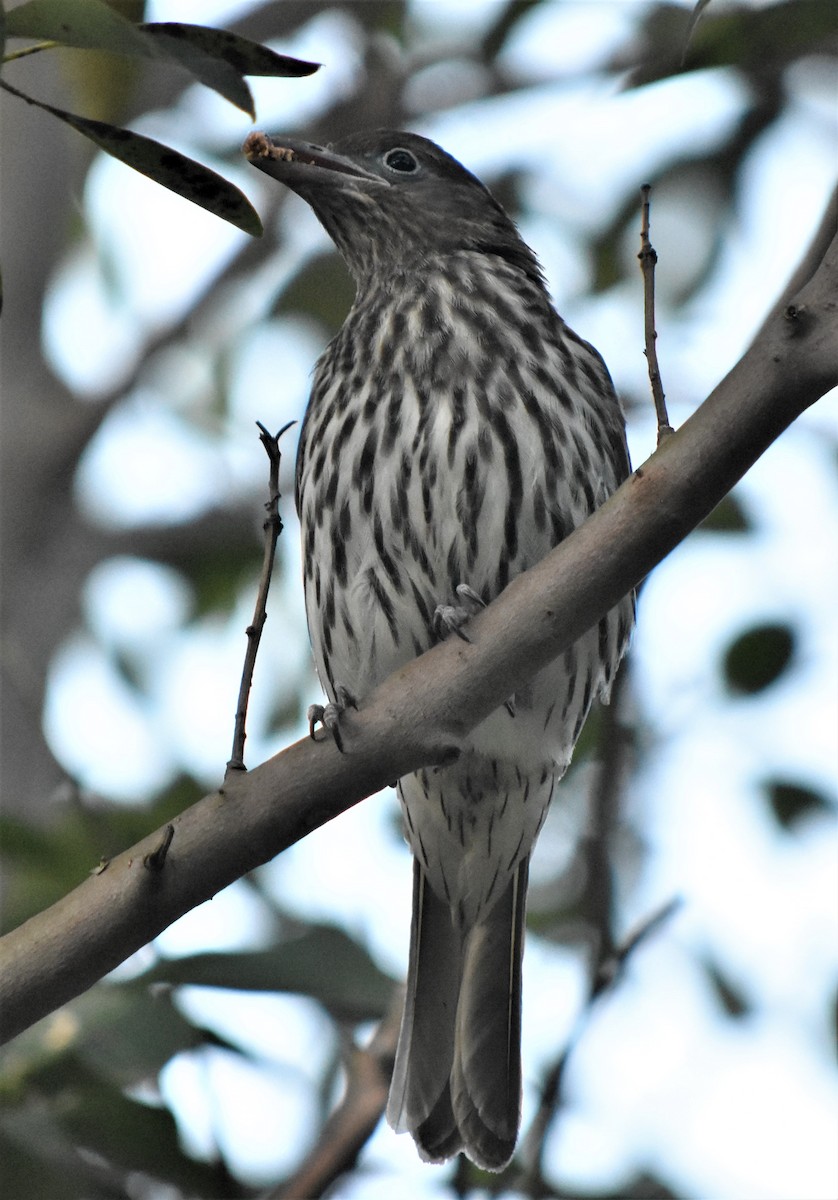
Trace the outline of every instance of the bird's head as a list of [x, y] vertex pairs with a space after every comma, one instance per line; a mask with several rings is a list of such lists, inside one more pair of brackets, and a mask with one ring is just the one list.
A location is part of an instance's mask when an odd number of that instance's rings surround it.
[[244, 154], [253, 165], [289, 187], [309, 203], [360, 284], [374, 276], [379, 281], [428, 270], [434, 262], [464, 252], [500, 256], [533, 279], [541, 280], [538, 263], [506, 213], [483, 184], [455, 159], [430, 140], [413, 133], [381, 130], [354, 134], [326, 147], [289, 137], [252, 133], [243, 145]]

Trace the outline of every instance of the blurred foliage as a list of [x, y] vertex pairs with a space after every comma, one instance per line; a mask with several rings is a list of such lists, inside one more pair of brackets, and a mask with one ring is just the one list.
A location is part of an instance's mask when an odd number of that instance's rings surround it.
[[724, 654], [722, 670], [726, 685], [734, 693], [753, 695], [770, 686], [790, 667], [795, 650], [796, 637], [793, 630], [789, 626], [773, 623], [767, 623], [749, 629], [736, 638]]
[[[179, 986], [285, 991], [308, 996], [351, 1037], [357, 1024], [382, 1016], [394, 985], [357, 936], [276, 913], [270, 943], [261, 949], [156, 960], [128, 981], [103, 983], [18, 1039], [0, 1056], [0, 1180], [4, 1194], [22, 1200], [103, 1200], [107, 1197], [237, 1197], [252, 1193], [218, 1154], [204, 1163], [187, 1153], [155, 1089], [158, 1072], [174, 1055], [218, 1052], [246, 1059], [246, 1052], [192, 1021], [176, 1004]], [[664, 2], [640, 6], [629, 36], [599, 73], [622, 88], [641, 88], [689, 71], [729, 72], [744, 85], [743, 109], [711, 153], [686, 143], [647, 178], [662, 197], [673, 180], [715, 199], [717, 237], [675, 300], [683, 306], [696, 296], [736, 215], [747, 157], [767, 129], [783, 119], [789, 100], [787, 74], [805, 59], [835, 60], [838, 48], [834, 0], [788, 0], [768, 6], [708, 4], [693, 25], [689, 7]], [[235, 510], [211, 509], [177, 525], [134, 528], [129, 535], [103, 533], [79, 514], [72, 489], [75, 469], [101, 418], [156, 373], [167, 349], [201, 342], [217, 384], [230, 346], [206, 336], [219, 314], [215, 298], [247, 278], [264, 255], [283, 252], [281, 223], [273, 219], [284, 198], [277, 187], [269, 197], [264, 245], [247, 247], [220, 272], [215, 287], [171, 327], [149, 334], [143, 362], [100, 401], [94, 421], [81, 403], [78, 427], [60, 430], [60, 452], [51, 452], [43, 426], [31, 434], [45, 472], [30, 472], [32, 492], [16, 510], [71, 514], [84, 570], [126, 549], [175, 568], [188, 582], [195, 602], [184, 626], [191, 629], [208, 613], [228, 614], [259, 571], [259, 493]], [[405, 2], [337, 3], [363, 47], [363, 70], [312, 119], [309, 135], [334, 137], [362, 125], [407, 124], [414, 115], [404, 97], [420, 71], [455, 60], [452, 86], [470, 100], [477, 79], [485, 98], [534, 88], [526, 64], [513, 68], [503, 54], [520, 25], [546, 4], [530, 0], [496, 4], [483, 35], [465, 45], [420, 37], [415, 14]], [[184, 773], [142, 807], [114, 805], [64, 785], [45, 814], [43, 798], [25, 794], [37, 753], [49, 757], [39, 742], [10, 786], [41, 816], [37, 824], [21, 809], [0, 816], [4, 875], [3, 928], [14, 926], [59, 898], [106, 858], [165, 822], [199, 796], [202, 787]], [[618, 837], [622, 852], [636, 847], [618, 802], [596, 804], [596, 797], [568, 822], [573, 866], [539, 891], [530, 922], [548, 939], [604, 945], [616, 936], [613, 889], [592, 849]], [[160, 106], [159, 93], [143, 87], [151, 69], [145, 41], [129, 39], [136, 52], [127, 60], [108, 54], [60, 52], [71, 100], [94, 116], [74, 119], [83, 132], [114, 140], [91, 122], [133, 120]], [[725, 685], [745, 703], [796, 667], [796, 633], [783, 623], [748, 628], [727, 648], [720, 665]], [[268, 308], [273, 315], [297, 313], [331, 331], [339, 326], [352, 293], [345, 273], [331, 254], [308, 259], [284, 284]], [[585, 730], [566, 787], [573, 798], [589, 789], [591, 764], [615, 745], [615, 720], [624, 728], [617, 778], [641, 759], [646, 746], [630, 705], [616, 702], [606, 714], [599, 710]], [[636, 239], [637, 199], [634, 183], [614, 199], [605, 224], [588, 232], [589, 291], [607, 291], [626, 279], [625, 238]], [[50, 657], [81, 619], [72, 600], [55, 620], [17, 635], [33, 652], [25, 677], [35, 680], [33, 707], [39, 711]], [[791, 831], [829, 806], [821, 794], [794, 780], [770, 780], [763, 785], [766, 802], [781, 828]], [[205, 41], [182, 66], [245, 108], [248, 100], [236, 77], [253, 72], [254, 62], [232, 62]], [[241, 22], [242, 30], [258, 40], [290, 36], [329, 3], [271, 3]], [[675, 1192], [648, 1172], [597, 1194], [600, 1200], [674, 1200]], [[734, 494], [702, 526], [703, 534], [748, 536], [754, 529], [747, 513]], [[730, 1018], [747, 1014], [750, 1002], [715, 964], [706, 963], [709, 986]], [[452, 1185], [458, 1196], [510, 1186], [518, 1171], [491, 1179], [461, 1159]], [[489, 181], [506, 203], [520, 211], [527, 193], [523, 171], [510, 170]], [[29, 14], [83, 13], [83, 5], [57, 3], [16, 10], [16, 30]], [[62, 592], [61, 559], [44, 535], [45, 559], [56, 563], [44, 586]], [[277, 719], [295, 720], [301, 701], [277, 692]], [[179, 72], [166, 97], [173, 110], [189, 81]], [[142, 19], [141, 5], [111, 5], [133, 22]], [[9, 565], [6, 577], [25, 579], [26, 555]], [[224, 408], [215, 391], [195, 423]], [[528, 1194], [557, 1194], [543, 1179]], [[20, 603], [23, 621], [32, 605], [27, 595]], [[230, 143], [223, 154], [235, 162], [238, 148]], [[142, 673], [131, 673], [133, 686], [142, 690]], [[26, 345], [37, 345], [38, 333], [29, 329]]]
[[56, 901], [78, 884], [103, 861], [143, 838], [153, 828], [164, 825], [203, 795], [203, 789], [193, 780], [183, 777], [173, 781], [166, 791], [141, 808], [119, 806], [82, 794], [71, 782], [65, 787], [66, 797], [58, 804], [56, 817], [48, 826], [36, 826], [7, 812], [0, 813], [0, 839], [4, 864], [2, 926], [4, 932]]
[[144, 975], [146, 983], [165, 982], [172, 985], [189, 985], [253, 991], [285, 991], [303, 994], [315, 999], [337, 1020], [355, 1022], [381, 1019], [386, 1011], [396, 981], [379, 970], [366, 951], [341, 930], [327, 926], [312, 925], [279, 940], [276, 947], [265, 951], [189, 955], [160, 963]]
[[834, 815], [834, 807], [822, 793], [800, 783], [787, 780], [773, 779], [764, 783], [764, 792], [773, 815], [781, 828], [789, 832], [794, 832], [802, 826], [810, 819]]
[[738, 987], [734, 984], [726, 973], [714, 963], [706, 961], [705, 966], [706, 973], [717, 999], [722, 1006], [726, 1015], [732, 1018], [739, 1018], [747, 1015], [753, 1010], [751, 1005]]
[[734, 492], [728, 495], [699, 526], [699, 531], [707, 533], [746, 533], [752, 531], [752, 525], [736, 493]]

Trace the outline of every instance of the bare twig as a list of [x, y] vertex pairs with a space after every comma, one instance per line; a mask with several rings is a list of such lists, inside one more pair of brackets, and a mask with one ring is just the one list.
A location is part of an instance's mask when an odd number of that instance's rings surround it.
[[647, 184], [642, 187], [641, 249], [638, 255], [644, 283], [644, 335], [649, 377], [656, 412], [658, 428], [657, 444], [674, 431], [669, 423], [656, 349], [657, 334], [655, 324], [655, 266], [657, 262], [657, 255], [650, 241], [650, 201], [651, 185]]
[[683, 902], [681, 896], [674, 896], [645, 918], [641, 924], [625, 938], [612, 955], [602, 962], [592, 982], [590, 997], [591, 1003], [618, 981], [629, 957], [640, 944], [646, 941], [662, 927], [680, 908]]
[[265, 506], [268, 514], [264, 523], [265, 541], [263, 564], [258, 588], [253, 621], [246, 631], [248, 641], [244, 662], [237, 705], [232, 752], [226, 767], [225, 780], [232, 772], [246, 770], [243, 757], [246, 734], [247, 709], [255, 664], [262, 632], [267, 616], [267, 601], [278, 539], [283, 527], [279, 511], [280, 492], [279, 487], [279, 474], [281, 459], [279, 441], [283, 435], [296, 422], [290, 421], [275, 435], [271, 435], [261, 422], [257, 422], [261, 440], [269, 459], [269, 498]]

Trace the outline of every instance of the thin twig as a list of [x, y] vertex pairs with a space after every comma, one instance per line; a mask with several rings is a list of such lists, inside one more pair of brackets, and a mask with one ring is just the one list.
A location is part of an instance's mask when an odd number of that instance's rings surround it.
[[644, 335], [649, 377], [657, 418], [658, 430], [657, 442], [659, 446], [666, 436], [674, 432], [673, 428], [669, 423], [656, 349], [657, 332], [655, 326], [655, 266], [657, 262], [657, 255], [650, 241], [650, 201], [651, 185], [647, 184], [642, 186], [641, 250], [638, 255], [644, 283]]
[[226, 765], [225, 780], [232, 772], [246, 770], [243, 757], [246, 737], [246, 722], [249, 697], [256, 660], [262, 632], [267, 616], [267, 601], [278, 539], [283, 527], [279, 511], [280, 492], [279, 487], [279, 476], [281, 457], [279, 442], [282, 436], [296, 422], [290, 421], [275, 435], [271, 435], [261, 422], [256, 422], [260, 432], [260, 440], [269, 457], [269, 499], [265, 506], [268, 514], [264, 523], [265, 543], [263, 562], [252, 624], [245, 630], [248, 639], [238, 698], [231, 758]]

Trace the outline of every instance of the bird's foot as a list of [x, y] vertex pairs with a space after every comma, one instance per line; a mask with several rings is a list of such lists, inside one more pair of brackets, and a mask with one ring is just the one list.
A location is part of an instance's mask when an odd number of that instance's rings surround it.
[[[468, 620], [486, 606], [485, 602], [468, 584], [461, 584], [456, 587], [456, 593], [462, 604], [456, 606], [440, 605], [435, 608], [433, 619], [433, 632], [440, 641], [450, 634], [454, 633], [464, 641], [472, 642], [464, 627]], [[510, 716], [514, 718], [516, 712], [515, 697], [513, 694], [503, 704]]]
[[481, 597], [467, 584], [461, 584], [456, 587], [456, 593], [461, 603], [457, 605], [437, 605], [433, 617], [433, 632], [440, 641], [453, 632], [464, 641], [470, 642], [471, 640], [464, 628], [469, 619], [486, 606]]
[[346, 709], [350, 707], [357, 710], [357, 701], [353, 694], [343, 685], [338, 682], [335, 686], [335, 701], [325, 705], [315, 704], [310, 705], [307, 711], [310, 737], [314, 739], [317, 725], [320, 724], [332, 737], [339, 752], [344, 754], [344, 746], [340, 724], [341, 718]]

